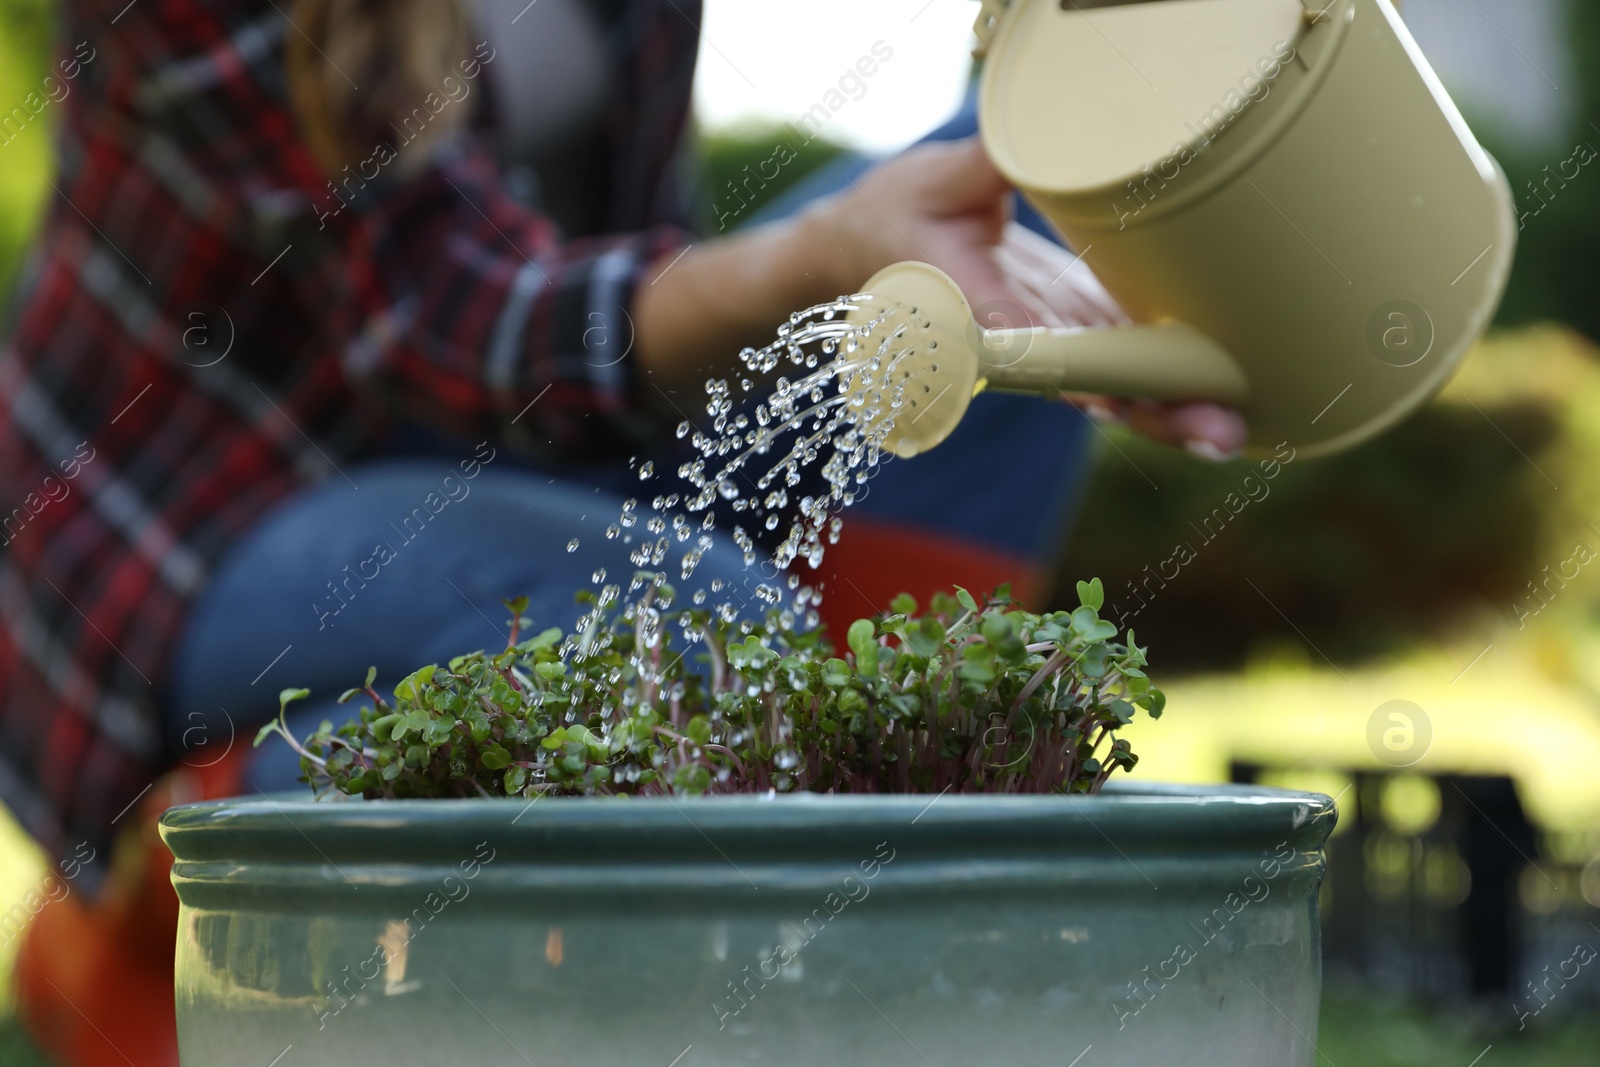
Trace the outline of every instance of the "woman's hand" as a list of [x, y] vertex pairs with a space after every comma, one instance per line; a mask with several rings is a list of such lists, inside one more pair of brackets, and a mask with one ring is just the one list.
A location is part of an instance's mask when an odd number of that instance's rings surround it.
[[[1006, 322], [1004, 308], [995, 308], [992, 322], [978, 316], [985, 327], [1004, 328], [1014, 325], [1081, 326], [1106, 326], [1128, 323], [1128, 317], [1082, 261], [1058, 245], [1012, 222], [1008, 227], [997, 255], [1010, 283], [1031, 298], [1032, 304], [1025, 301], [1019, 318], [1032, 314], [1030, 321]], [[1237, 456], [1247, 440], [1247, 429], [1237, 410], [1211, 401], [1168, 402], [1074, 395], [1069, 399], [1097, 421], [1126, 423], [1141, 434], [1161, 443], [1185, 447], [1196, 456], [1218, 462]]]
[[[1010, 187], [990, 161], [976, 137], [962, 142], [922, 144], [874, 168], [849, 189], [811, 206], [802, 222], [828, 248], [838, 291], [854, 291], [881, 268], [903, 260], [923, 260], [947, 272], [965, 294], [979, 323], [987, 328], [1109, 326], [1129, 320], [1077, 256], [1015, 224], [1010, 217]], [[1163, 443], [1181, 445], [1205, 459], [1223, 460], [1239, 453], [1247, 438], [1244, 422], [1234, 409], [1210, 402], [1171, 403], [1076, 396], [1071, 399], [1096, 419], [1127, 421], [1135, 430]]]

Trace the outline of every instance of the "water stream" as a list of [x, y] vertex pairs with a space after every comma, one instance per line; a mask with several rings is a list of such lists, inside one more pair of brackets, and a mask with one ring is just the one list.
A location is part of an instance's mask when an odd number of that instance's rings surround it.
[[[678, 439], [688, 439], [696, 455], [670, 476], [648, 459], [635, 467], [644, 492], [627, 500], [604, 536], [630, 545], [633, 577], [609, 576], [603, 567], [590, 576], [598, 598], [567, 638], [569, 651], [590, 639], [605, 639], [605, 619], [617, 614], [639, 626], [641, 639], [656, 634], [673, 605], [702, 607], [745, 634], [766, 630], [766, 612], [776, 609], [779, 628], [816, 627], [822, 584], [803, 581], [798, 563], [815, 572], [843, 528], [842, 511], [855, 503], [890, 454], [883, 445], [905, 400], [906, 379], [894, 380], [906, 324], [891, 311], [877, 311], [873, 299], [860, 293], [792, 314], [769, 346], [743, 350], [737, 377], [710, 379], [705, 386], [709, 430], [686, 420], [677, 427]], [[722, 537], [730, 538], [759, 582], [738, 588], [720, 578], [695, 585], [696, 568]], [[714, 506], [721, 502], [737, 517], [728, 532], [718, 529]], [[782, 529], [783, 535], [769, 554], [757, 542]], [[691, 645], [702, 636], [685, 622], [684, 638]], [[636, 666], [644, 669], [645, 647], [635, 652]]]

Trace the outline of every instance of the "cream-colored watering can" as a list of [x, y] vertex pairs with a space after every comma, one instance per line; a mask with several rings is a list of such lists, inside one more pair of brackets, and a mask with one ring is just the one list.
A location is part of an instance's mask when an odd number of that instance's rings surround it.
[[1478, 144], [1388, 0], [984, 0], [978, 30], [984, 63], [979, 114], [983, 140], [996, 165], [1054, 225], [1134, 319], [1134, 326], [1070, 330], [999, 331], [979, 329], [957, 287], [924, 263], [892, 266], [866, 284], [878, 303], [907, 309], [896, 376], [912, 383], [887, 444], [901, 456], [921, 452], [948, 437], [976, 391], [1085, 392], [1164, 399], [1211, 398], [1240, 406], [1258, 448], [1288, 442], [1305, 456], [1351, 448], [1397, 422], [1437, 392], [1491, 319], [1510, 272], [1516, 233], [1511, 192], [1497, 164]]

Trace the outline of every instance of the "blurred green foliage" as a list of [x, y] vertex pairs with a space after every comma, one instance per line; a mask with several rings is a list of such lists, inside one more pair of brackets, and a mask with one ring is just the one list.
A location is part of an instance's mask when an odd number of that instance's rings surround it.
[[703, 134], [698, 141], [700, 168], [700, 227], [707, 235], [722, 232], [718, 222], [726, 220], [726, 230], [732, 230], [769, 202], [845, 151], [840, 145], [819, 137], [807, 141], [790, 127], [761, 125]]
[[[1110, 619], [1137, 610], [1129, 624], [1165, 670], [1227, 670], [1273, 644], [1310, 645], [1337, 663], [1391, 654], [1446, 631], [1454, 618], [1486, 602], [1508, 604], [1537, 569], [1542, 533], [1538, 517], [1551, 502], [1551, 489], [1499, 432], [1533, 453], [1552, 442], [1557, 430], [1551, 415], [1532, 404], [1490, 405], [1497, 428], [1466, 404], [1434, 404], [1377, 442], [1330, 459], [1293, 461], [1269, 482], [1250, 461], [1212, 466], [1125, 432], [1111, 431], [1117, 447], [1104, 449], [1082, 516], [1061, 564], [1061, 577], [1097, 572], [1106, 584]], [[1180, 544], [1195, 553], [1182, 567]], [[1070, 593], [1064, 584], [1053, 597], [1059, 602]]]
[[[1512, 1011], [1500, 1003], [1455, 1007], [1432, 1007], [1395, 997], [1385, 997], [1370, 990], [1333, 984], [1325, 990], [1317, 1038], [1318, 1062], [1373, 1067], [1464, 1067], [1481, 1061], [1483, 1067], [1495, 1063], [1528, 1067], [1594, 1067], [1600, 1047], [1600, 1024], [1579, 1009], [1563, 1020], [1551, 1019], [1542, 1027], [1537, 1019], [1523, 1031], [1516, 1031]], [[1494, 1051], [1485, 1057], [1483, 1053], [1492, 1044]]]
[[50, 1063], [34, 1046], [15, 1019], [0, 1015], [0, 1065], [7, 1067], [50, 1067]]
[[[50, 127], [47, 122], [33, 122], [14, 137], [0, 129], [0, 295], [7, 292], [39, 212], [49, 170]], [[38, 90], [50, 61], [55, 0], [0, 0], [0, 115], [9, 114], [31, 90]]]

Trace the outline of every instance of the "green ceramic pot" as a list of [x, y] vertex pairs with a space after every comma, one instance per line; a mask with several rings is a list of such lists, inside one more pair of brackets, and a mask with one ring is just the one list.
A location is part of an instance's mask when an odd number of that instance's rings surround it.
[[177, 1018], [184, 1067], [323, 1064], [874, 1065], [1050, 1064], [1311, 1067], [1321, 985], [1317, 892], [1335, 811], [1328, 797], [1258, 788], [1127, 785], [1097, 797], [841, 797], [330, 803], [262, 797], [175, 807], [161, 819], [182, 909], [177, 949]]

